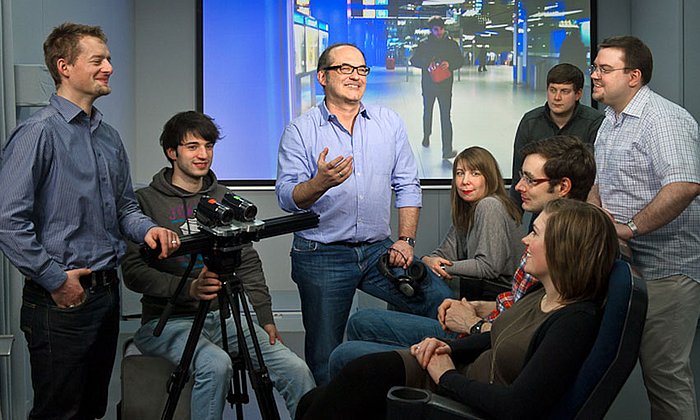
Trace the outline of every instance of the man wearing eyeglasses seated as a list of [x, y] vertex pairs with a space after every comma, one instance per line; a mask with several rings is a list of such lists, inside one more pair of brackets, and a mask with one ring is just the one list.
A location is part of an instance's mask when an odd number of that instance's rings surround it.
[[520, 192], [516, 191], [514, 186], [517, 181], [516, 175], [522, 168], [524, 158], [521, 151], [527, 144], [545, 138], [557, 135], [572, 135], [592, 146], [595, 140], [598, 129], [603, 119], [603, 114], [594, 109], [579, 103], [583, 92], [584, 76], [581, 70], [572, 64], [562, 63], [553, 67], [547, 74], [547, 102], [542, 106], [527, 112], [520, 121], [515, 137], [512, 168], [513, 180], [510, 191], [511, 197], [518, 205], [522, 204]]
[[[420, 290], [413, 296], [407, 297], [377, 269], [377, 262], [389, 249], [389, 265], [406, 268], [413, 260], [416, 228], [422, 203], [416, 164], [408, 140], [404, 124], [396, 113], [386, 108], [362, 103], [370, 68], [366, 66], [364, 55], [356, 46], [349, 44], [336, 44], [325, 50], [320, 56], [317, 69], [317, 78], [325, 93], [325, 98], [316, 106], [291, 122], [284, 131], [279, 146], [276, 192], [280, 208], [289, 212], [310, 209], [320, 215], [320, 225], [316, 228], [295, 233], [291, 252], [292, 278], [299, 290], [306, 336], [305, 347], [306, 360], [318, 384], [328, 383], [328, 358], [333, 349], [341, 342], [355, 291], [359, 289], [386, 301], [403, 311], [434, 317], [442, 299], [454, 295], [446, 282], [428, 279], [420, 283]], [[390, 238], [390, 210], [393, 189], [398, 210], [398, 241]]]
[[618, 238], [629, 243], [635, 266], [645, 279], [648, 292], [648, 310], [640, 350], [640, 363], [651, 406], [651, 419], [699, 419], [690, 355], [700, 312], [700, 184], [700, 141], [698, 124], [688, 111], [655, 93], [648, 86], [652, 76], [653, 60], [651, 51], [640, 39], [630, 36], [607, 38], [601, 43], [591, 71], [593, 87], [592, 98], [606, 105], [605, 117], [598, 134], [595, 154], [599, 173], [588, 200], [606, 209], [615, 220]]
[[[332, 375], [340, 371], [345, 364], [362, 355], [406, 347], [421, 341], [426, 337], [435, 337], [448, 340], [469, 334], [478, 334], [489, 331], [495, 318], [526, 294], [539, 281], [523, 270], [529, 253], [526, 249], [513, 276], [513, 282], [511, 290], [498, 295], [495, 301], [474, 301], [447, 299], [440, 305], [437, 319], [396, 312], [367, 309], [359, 311], [349, 319], [347, 329], [347, 342], [340, 345], [332, 354], [330, 360], [330, 371]], [[546, 204], [559, 198], [569, 198], [573, 200], [585, 201], [595, 180], [596, 168], [593, 154], [589, 147], [576, 137], [562, 135], [543, 139], [526, 145], [522, 152], [524, 158], [520, 180], [515, 187], [521, 196], [523, 210], [537, 214], [542, 211]]]

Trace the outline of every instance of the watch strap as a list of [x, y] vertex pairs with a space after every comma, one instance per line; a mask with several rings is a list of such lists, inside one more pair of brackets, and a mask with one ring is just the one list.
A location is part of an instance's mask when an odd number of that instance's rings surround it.
[[415, 247], [415, 239], [411, 237], [403, 236], [399, 236], [399, 240], [407, 242], [411, 247]]
[[481, 319], [470, 328], [470, 335], [480, 334], [481, 333], [481, 329], [483, 325], [485, 322], [485, 320]]

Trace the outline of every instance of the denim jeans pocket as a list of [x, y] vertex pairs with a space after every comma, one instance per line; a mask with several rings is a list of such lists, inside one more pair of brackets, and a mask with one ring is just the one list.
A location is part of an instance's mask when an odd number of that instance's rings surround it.
[[28, 301], [24, 299], [21, 307], [20, 318], [20, 327], [21, 331], [25, 334], [25, 339], [30, 345], [32, 341], [32, 336], [34, 316], [37, 309], [37, 305]]
[[292, 248], [292, 253], [300, 253], [313, 252], [318, 249], [318, 242], [297, 237], [295, 237], [293, 241]]

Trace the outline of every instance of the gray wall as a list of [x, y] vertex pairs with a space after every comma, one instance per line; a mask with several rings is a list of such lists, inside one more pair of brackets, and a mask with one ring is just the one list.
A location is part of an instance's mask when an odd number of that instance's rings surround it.
[[135, 78], [134, 69], [134, 15], [133, 0], [114, 1], [104, 0], [87, 1], [81, 0], [14, 0], [12, 4], [14, 55], [16, 64], [32, 64], [43, 63], [42, 43], [52, 28], [64, 22], [69, 21], [102, 26], [107, 35], [114, 68], [114, 73], [110, 81], [114, 91], [110, 95], [98, 100], [95, 104], [104, 114], [107, 121], [118, 129], [132, 158], [136, 147], [134, 109]]
[[196, 27], [195, 0], [140, 0], [135, 2], [134, 27], [134, 36], [135, 46], [133, 67], [135, 71], [135, 95], [132, 99], [135, 112], [135, 130], [137, 142], [131, 154], [133, 180], [138, 183], [149, 183], [152, 176], [159, 168], [168, 164], [158, 144], [158, 140], [162, 126], [176, 112], [195, 109], [196, 41]]
[[696, 0], [666, 0], [661, 2], [652, 0], [598, 0], [598, 41], [610, 36], [627, 34], [636, 36], [643, 40], [651, 49], [654, 57], [654, 70], [650, 87], [658, 93], [683, 106], [693, 115], [696, 120], [700, 120], [700, 74], [697, 70], [700, 65], [700, 38], [693, 23], [700, 19], [700, 3]]

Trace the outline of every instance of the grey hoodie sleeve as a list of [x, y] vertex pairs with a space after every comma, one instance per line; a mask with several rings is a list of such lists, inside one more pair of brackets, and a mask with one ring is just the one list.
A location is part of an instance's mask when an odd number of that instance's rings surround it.
[[[146, 295], [165, 298], [168, 298], [173, 295], [181, 277], [150, 267], [141, 257], [139, 250], [139, 245], [127, 240], [127, 252], [125, 257], [121, 264], [122, 272], [125, 285], [131, 290]], [[183, 294], [188, 294], [189, 287], [183, 288]]]
[[259, 325], [262, 326], [269, 324], [274, 324], [271, 306], [271, 299], [264, 275], [261, 261], [257, 252], [251, 245], [244, 247], [241, 251], [241, 263], [237, 270], [237, 274], [241, 280], [245, 292], [257, 315]]

